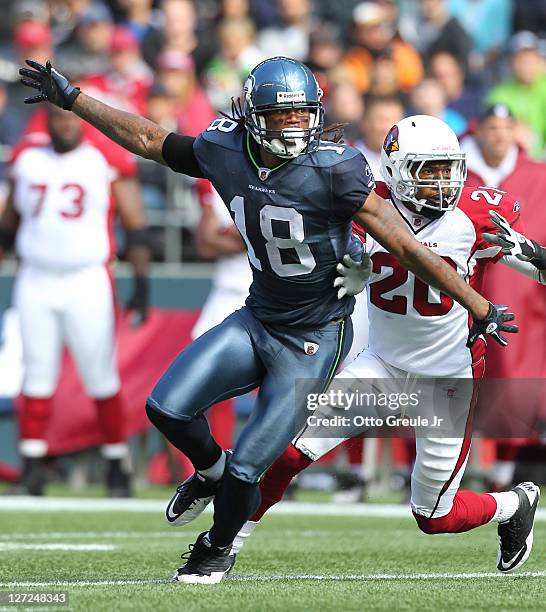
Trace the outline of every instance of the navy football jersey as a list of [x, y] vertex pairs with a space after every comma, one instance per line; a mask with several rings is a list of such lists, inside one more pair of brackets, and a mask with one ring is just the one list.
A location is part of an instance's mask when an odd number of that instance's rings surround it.
[[246, 244], [254, 279], [246, 304], [261, 322], [289, 326], [316, 327], [331, 320], [343, 318], [353, 312], [354, 298], [348, 296], [338, 301], [337, 290], [333, 286], [336, 265], [347, 252], [360, 259], [359, 243], [351, 237], [351, 218], [360, 208], [375, 185], [367, 162], [358, 150], [343, 144], [323, 142], [317, 151], [297, 157], [272, 170], [260, 167], [259, 161], [253, 157], [248, 133], [231, 119], [216, 119], [194, 142], [193, 151], [204, 176], [209, 179], [222, 198]]

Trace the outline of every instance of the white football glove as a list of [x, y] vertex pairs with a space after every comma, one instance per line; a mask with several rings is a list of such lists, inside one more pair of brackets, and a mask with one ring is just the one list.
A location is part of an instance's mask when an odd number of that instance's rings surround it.
[[492, 209], [489, 213], [492, 222], [499, 230], [497, 234], [483, 233], [482, 237], [489, 242], [500, 246], [504, 255], [511, 255], [523, 261], [531, 262], [536, 267], [540, 269], [546, 268], [546, 250], [533, 240], [527, 238], [523, 235], [513, 229], [505, 218]]
[[372, 270], [372, 265], [369, 255], [363, 253], [361, 262], [354, 261], [350, 255], [346, 254], [341, 262], [337, 265], [336, 270], [339, 275], [334, 279], [333, 287], [340, 287], [337, 294], [338, 300], [347, 295], [353, 296], [363, 291], [370, 277]]

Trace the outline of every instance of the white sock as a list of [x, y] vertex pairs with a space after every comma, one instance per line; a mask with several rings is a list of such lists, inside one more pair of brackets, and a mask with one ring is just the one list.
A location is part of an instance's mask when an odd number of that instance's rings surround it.
[[246, 521], [245, 523], [238, 533], [234, 540], [232, 547], [232, 554], [237, 554], [242, 548], [244, 544], [246, 539], [250, 536], [258, 524], [258, 522]]
[[199, 474], [208, 480], [215, 481], [220, 480], [223, 474], [225, 468], [226, 460], [226, 454], [223, 450], [220, 458], [210, 467], [206, 469], [202, 470], [198, 470], [198, 474]]
[[494, 522], [501, 523], [509, 520], [517, 510], [519, 506], [519, 497], [517, 493], [513, 491], [507, 491], [509, 492], [493, 493], [488, 494], [494, 497], [497, 503], [497, 509], [491, 521]]

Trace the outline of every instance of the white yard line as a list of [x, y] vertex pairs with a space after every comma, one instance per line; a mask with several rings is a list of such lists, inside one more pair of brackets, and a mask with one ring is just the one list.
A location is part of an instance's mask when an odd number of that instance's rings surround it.
[[[116, 511], [132, 513], [163, 513], [167, 502], [163, 500], [116, 499], [34, 497], [15, 496], [0, 497], [0, 511], [30, 511], [45, 512], [50, 511], [61, 512], [65, 511], [74, 512], [105, 512]], [[402, 504], [345, 504], [323, 503], [289, 502], [282, 502], [271, 508], [269, 513], [289, 515], [340, 516], [351, 516], [397, 518], [412, 518], [409, 506]], [[546, 509], [538, 509], [535, 520], [546, 521]], [[206, 508], [205, 512], [212, 513], [212, 504]]]
[[[61, 540], [66, 539], [82, 539], [86, 540], [93, 539], [122, 539], [163, 538], [167, 539], [173, 537], [173, 532], [170, 528], [163, 531], [130, 531], [124, 532], [120, 531], [112, 532], [107, 531], [101, 532], [75, 532], [71, 531], [59, 532], [27, 532], [5, 533], [0, 534], [0, 543], [7, 541], [11, 542], [14, 540], [57, 539]], [[197, 530], [193, 531], [188, 530], [184, 530], [184, 535], [189, 536], [196, 536], [201, 532]]]
[[[448, 573], [385, 574], [371, 574], [323, 575], [302, 574], [272, 575], [253, 575], [231, 576], [228, 581], [252, 582], [281, 581], [360, 581], [364, 582], [371, 581], [395, 581], [399, 580], [410, 581], [444, 580], [448, 579], [461, 580], [469, 580], [487, 578], [509, 579], [522, 578], [546, 578], [546, 571], [538, 571], [536, 572], [524, 572], [513, 574], [504, 574], [496, 572]], [[173, 584], [169, 579], [148, 579], [146, 580], [108, 580], [40, 581], [8, 581], [0, 582], [0, 588], [35, 588], [58, 587], [81, 587], [122, 586], [160, 584]], [[181, 585], [176, 585], [177, 588], [185, 588]]]
[[60, 543], [43, 544], [37, 543], [4, 542], [0, 542], [0, 552], [4, 551], [27, 550], [51, 550], [74, 551], [111, 551], [118, 547], [113, 545], [103, 544], [82, 544]]

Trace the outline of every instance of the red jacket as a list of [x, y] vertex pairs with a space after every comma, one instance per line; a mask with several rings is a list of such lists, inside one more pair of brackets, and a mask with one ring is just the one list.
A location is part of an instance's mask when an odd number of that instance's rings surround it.
[[[496, 266], [491, 267], [485, 277], [482, 294], [488, 299], [496, 303], [507, 304], [515, 314], [520, 330], [518, 334], [508, 334], [509, 344], [505, 349], [490, 340], [488, 344], [487, 359], [487, 378], [546, 378], [546, 287], [516, 272], [499, 262]], [[546, 164], [531, 160], [521, 151], [514, 171], [497, 187], [513, 195], [519, 202], [521, 206], [522, 219], [529, 237], [544, 245], [546, 244]], [[475, 173], [469, 171], [466, 185], [484, 185], [483, 179]]]

